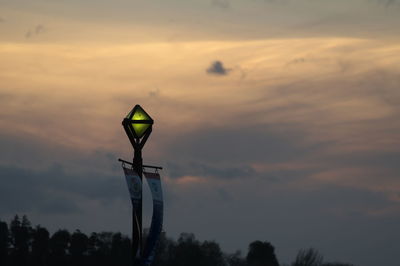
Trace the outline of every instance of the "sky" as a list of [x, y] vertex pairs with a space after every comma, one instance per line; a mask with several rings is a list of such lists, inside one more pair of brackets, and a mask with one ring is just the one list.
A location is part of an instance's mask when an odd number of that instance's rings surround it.
[[[246, 256], [248, 244], [253, 240], [271, 241], [281, 264], [292, 262], [299, 249], [313, 247], [323, 255], [326, 261], [340, 261], [362, 266], [398, 266], [400, 230], [400, 0], [171, 0], [167, 1], [105, 0], [0, 0], [0, 220], [8, 221], [16, 214], [26, 214], [34, 225], [40, 224], [54, 231], [60, 228], [85, 231], [119, 231], [130, 235], [131, 224], [129, 195], [118, 158], [132, 159], [133, 151], [121, 125], [122, 120], [135, 104], [140, 104], [155, 121], [152, 134], [143, 151], [144, 163], [164, 166], [161, 172], [165, 199], [165, 232], [175, 239], [182, 232], [192, 232], [201, 240], [216, 240], [225, 252], [240, 250]], [[144, 190], [144, 224], [149, 224], [151, 215], [149, 190]]]

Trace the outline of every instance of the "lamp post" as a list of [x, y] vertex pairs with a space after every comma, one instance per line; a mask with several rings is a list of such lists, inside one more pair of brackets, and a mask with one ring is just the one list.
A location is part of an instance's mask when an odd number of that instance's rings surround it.
[[[123, 120], [122, 124], [127, 135], [134, 149], [134, 155], [132, 163], [133, 169], [138, 175], [142, 182], [143, 176], [143, 169], [142, 150], [152, 131], [153, 120], [144, 110], [140, 105], [135, 105], [134, 107]], [[132, 210], [132, 241], [133, 261], [133, 265], [139, 265], [142, 251], [142, 195], [142, 190], [140, 187], [140, 197], [138, 211]]]

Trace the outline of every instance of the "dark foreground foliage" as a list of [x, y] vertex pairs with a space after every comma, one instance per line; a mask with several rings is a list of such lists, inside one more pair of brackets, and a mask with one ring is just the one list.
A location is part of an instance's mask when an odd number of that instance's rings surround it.
[[[131, 239], [119, 233], [104, 232], [87, 235], [78, 230], [72, 233], [66, 230], [59, 230], [51, 235], [46, 228], [39, 226], [33, 227], [25, 215], [21, 219], [16, 215], [10, 223], [0, 221], [0, 266], [128, 266], [132, 265], [131, 248]], [[160, 240], [157, 253], [153, 266], [273, 266], [280, 266], [276, 257], [274, 248], [269, 242], [255, 241], [249, 244], [247, 256], [243, 257], [239, 251], [233, 254], [224, 254], [221, 250], [219, 244], [214, 241], [198, 241], [193, 234], [182, 233], [177, 241], [168, 238], [163, 234]], [[300, 250], [295, 260], [290, 266], [354, 266], [350, 264], [336, 263], [323, 263], [323, 257], [315, 250], [310, 249], [306, 250]]]

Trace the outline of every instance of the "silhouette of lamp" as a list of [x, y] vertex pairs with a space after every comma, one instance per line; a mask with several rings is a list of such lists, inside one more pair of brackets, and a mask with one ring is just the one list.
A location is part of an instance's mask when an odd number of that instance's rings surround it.
[[[134, 155], [132, 165], [133, 168], [142, 181], [143, 171], [143, 167], [142, 150], [144, 146], [152, 131], [152, 126], [154, 122], [152, 118], [148, 115], [140, 105], [135, 105], [134, 107], [123, 120], [122, 124], [127, 135], [133, 147], [134, 151]], [[140, 197], [139, 207], [136, 214], [134, 210], [132, 213], [132, 226], [133, 256], [136, 254], [138, 249], [142, 253], [142, 197]], [[135, 265], [135, 256], [132, 261]], [[140, 193], [142, 193], [142, 189], [140, 189]], [[139, 228], [138, 232], [135, 228]]]
[[152, 131], [152, 126], [154, 122], [152, 118], [148, 115], [140, 105], [136, 105], [128, 114], [124, 119], [122, 123], [126, 133], [132, 145], [135, 150], [142, 149], [144, 145]]

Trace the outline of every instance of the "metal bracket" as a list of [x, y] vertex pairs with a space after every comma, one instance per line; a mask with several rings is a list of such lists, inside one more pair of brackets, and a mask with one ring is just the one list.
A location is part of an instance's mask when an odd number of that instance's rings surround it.
[[[164, 168], [159, 166], [146, 165], [142, 165], [143, 168], [151, 168], [155, 169], [159, 170], [158, 169], [162, 170]], [[125, 164], [129, 164], [129, 165], [133, 166], [133, 163], [119, 158], [118, 161], [119, 161]]]

